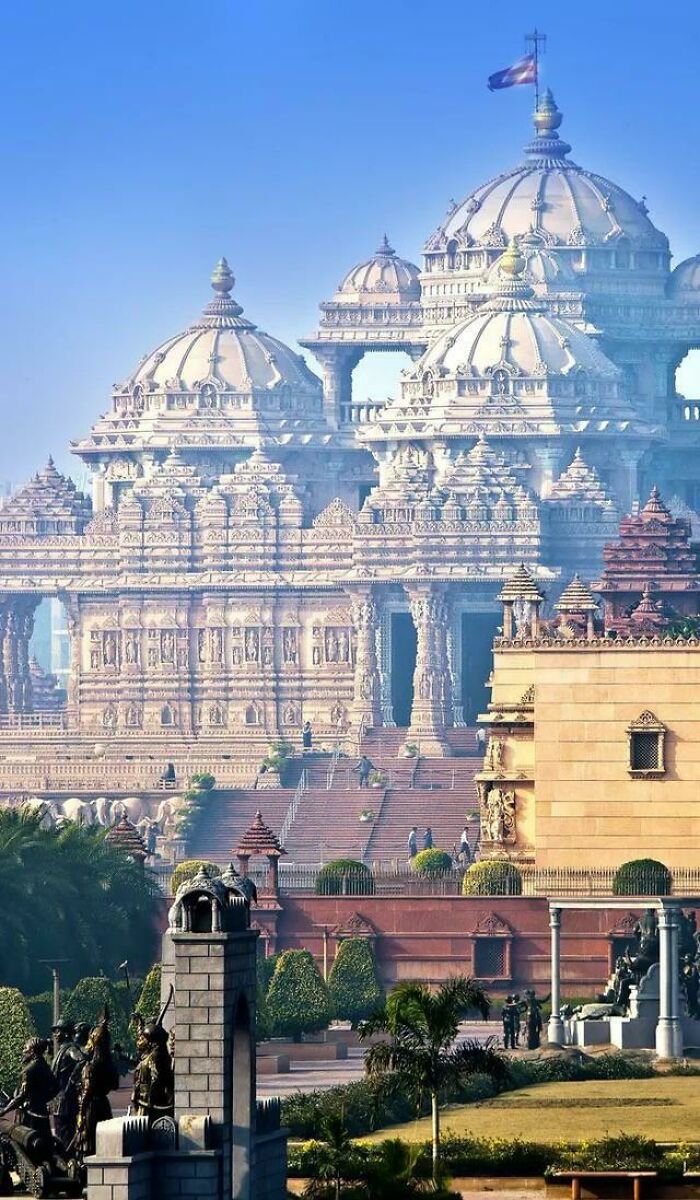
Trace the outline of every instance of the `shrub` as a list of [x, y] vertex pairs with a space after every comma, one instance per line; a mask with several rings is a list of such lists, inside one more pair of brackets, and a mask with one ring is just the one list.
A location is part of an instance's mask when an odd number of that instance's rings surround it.
[[0, 1029], [2, 1033], [0, 1040], [0, 1088], [12, 1096], [19, 1080], [23, 1047], [27, 1040], [37, 1033], [26, 999], [18, 989], [10, 987], [0, 987]]
[[76, 1023], [84, 1021], [94, 1026], [107, 1006], [109, 1011], [112, 1043], [118, 1043], [124, 1048], [130, 1045], [132, 1040], [129, 1028], [129, 1017], [123, 1006], [119, 992], [114, 984], [106, 976], [96, 976], [81, 979], [71, 993], [66, 1003], [64, 1017]]
[[267, 1009], [273, 1036], [291, 1037], [298, 1039], [304, 1032], [314, 1032], [327, 1028], [331, 1020], [332, 1012], [328, 990], [317, 969], [312, 956], [308, 950], [288, 950], [281, 954], [267, 993]]
[[[35, 995], [27, 997], [26, 1001], [34, 1024], [39, 1035], [46, 1038], [50, 1036], [53, 1019], [53, 991], [46, 991]], [[70, 994], [70, 989], [61, 989], [60, 996], [60, 1012], [63, 1012], [67, 999]]]
[[653, 859], [639, 859], [629, 861], [621, 865], [616, 871], [613, 882], [613, 894], [620, 896], [643, 896], [666, 895], [671, 894], [672, 879], [670, 870], [662, 863]]
[[210, 878], [221, 876], [221, 868], [216, 864], [206, 860], [191, 859], [181, 862], [174, 868], [171, 881], [171, 890], [174, 895], [181, 885], [193, 878], [202, 870]]
[[279, 953], [266, 956], [259, 955], [257, 959], [256, 969], [257, 983], [261, 989], [264, 996], [266, 996], [278, 962], [280, 957]]
[[154, 1020], [158, 1017], [161, 1006], [161, 982], [162, 972], [161, 963], [157, 963], [152, 966], [145, 980], [135, 1007], [135, 1012], [139, 1013], [146, 1021]]
[[261, 768], [266, 772], [277, 774], [282, 781], [288, 764], [289, 759], [293, 754], [294, 748], [292, 744], [284, 738], [280, 738], [271, 742], [268, 754], [262, 761]]
[[549, 1169], [580, 1170], [657, 1170], [662, 1163], [664, 1151], [653, 1139], [635, 1135], [620, 1135], [592, 1141], [584, 1141], [575, 1147], [558, 1147], [555, 1161]]
[[370, 869], [360, 861], [349, 859], [340, 859], [331, 862], [322, 867], [317, 876], [315, 886], [315, 892], [319, 895], [372, 895], [375, 891], [375, 882]]
[[498, 860], [482, 860], [471, 865], [465, 873], [462, 890], [464, 895], [490, 896], [499, 895], [520, 895], [522, 891], [522, 875], [516, 866], [508, 861]]
[[199, 772], [190, 776], [190, 785], [198, 791], [210, 791], [214, 789], [216, 782], [215, 776], [208, 772]]
[[372, 944], [368, 938], [347, 938], [341, 942], [328, 979], [328, 988], [336, 1019], [351, 1021], [353, 1028], [384, 1003], [385, 993], [379, 978]]
[[412, 869], [420, 876], [428, 877], [443, 876], [452, 871], [453, 867], [452, 857], [449, 853], [436, 848], [422, 850], [415, 855], [411, 862]]

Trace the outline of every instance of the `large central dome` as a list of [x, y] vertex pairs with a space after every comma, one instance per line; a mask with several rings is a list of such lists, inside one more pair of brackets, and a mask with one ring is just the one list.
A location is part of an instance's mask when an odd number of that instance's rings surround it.
[[514, 169], [482, 185], [452, 209], [444, 222], [426, 243], [426, 253], [454, 245], [454, 249], [473, 247], [505, 247], [512, 237], [535, 234], [545, 245], [560, 247], [600, 246], [625, 238], [634, 246], [668, 250], [667, 238], [649, 220], [644, 202], [636, 200], [616, 184], [575, 164], [568, 157], [571, 147], [558, 136], [562, 116], [548, 90], [535, 114], [536, 138], [525, 150], [526, 160]]

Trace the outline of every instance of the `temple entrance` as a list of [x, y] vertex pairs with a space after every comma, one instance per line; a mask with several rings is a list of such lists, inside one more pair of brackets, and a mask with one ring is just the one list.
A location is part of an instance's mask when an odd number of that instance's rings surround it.
[[29, 645], [29, 669], [31, 688], [31, 710], [35, 713], [57, 713], [66, 706], [71, 662], [71, 650], [66, 609], [62, 601], [56, 597], [41, 599], [33, 615], [33, 628]]
[[465, 724], [470, 725], [474, 724], [478, 713], [486, 711], [486, 707], [490, 699], [490, 689], [485, 685], [493, 666], [492, 645], [499, 622], [499, 614], [495, 612], [468, 612], [462, 614], [461, 639], [462, 700]]
[[413, 678], [415, 669], [417, 652], [417, 635], [410, 612], [394, 612], [391, 616], [391, 699], [394, 723], [401, 728], [410, 726], [413, 699]]

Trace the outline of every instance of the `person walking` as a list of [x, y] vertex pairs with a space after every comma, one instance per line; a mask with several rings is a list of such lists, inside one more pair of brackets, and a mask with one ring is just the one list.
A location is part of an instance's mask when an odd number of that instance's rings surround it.
[[353, 769], [358, 772], [358, 776], [359, 788], [368, 788], [369, 784], [369, 777], [370, 773], [373, 769], [373, 764], [367, 755], [363, 754], [359, 761]]
[[460, 839], [459, 858], [465, 867], [471, 865], [472, 857], [469, 841], [469, 835], [468, 826], [464, 826]]
[[423, 849], [428, 850], [433, 848], [433, 840], [432, 831], [430, 827], [426, 827], [423, 839]]
[[475, 730], [475, 740], [477, 753], [483, 756], [486, 744], [486, 730], [480, 726]]
[[408, 841], [408, 852], [409, 860], [415, 858], [418, 852], [417, 839], [417, 827], [413, 826], [409, 832]]
[[312, 729], [311, 722], [308, 720], [304, 722], [302, 733], [302, 745], [303, 753], [307, 753], [311, 751], [312, 747], [313, 734]]

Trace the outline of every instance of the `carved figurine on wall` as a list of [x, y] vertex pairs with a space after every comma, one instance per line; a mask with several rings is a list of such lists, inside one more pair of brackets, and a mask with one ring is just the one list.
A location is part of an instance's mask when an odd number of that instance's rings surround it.
[[112, 667], [117, 665], [117, 635], [113, 632], [104, 633], [103, 644], [103, 660], [105, 665]]
[[492, 787], [488, 792], [485, 799], [485, 812], [482, 833], [484, 840], [496, 843], [502, 843], [508, 840], [513, 840], [515, 832], [515, 792]]
[[492, 736], [489, 740], [486, 753], [485, 768], [487, 770], [496, 772], [502, 768], [504, 755], [504, 743], [500, 738]]
[[247, 629], [245, 635], [245, 655], [246, 661], [257, 663], [260, 655], [259, 644], [259, 634], [257, 630], [253, 629]]
[[127, 634], [125, 645], [125, 660], [128, 665], [138, 665], [140, 662], [140, 644], [138, 634], [134, 633]]
[[174, 634], [170, 631], [164, 631], [161, 635], [161, 662], [164, 664], [174, 664], [175, 660], [175, 641]]
[[297, 644], [296, 631], [290, 628], [284, 629], [283, 640], [283, 657], [285, 663], [297, 664]]

